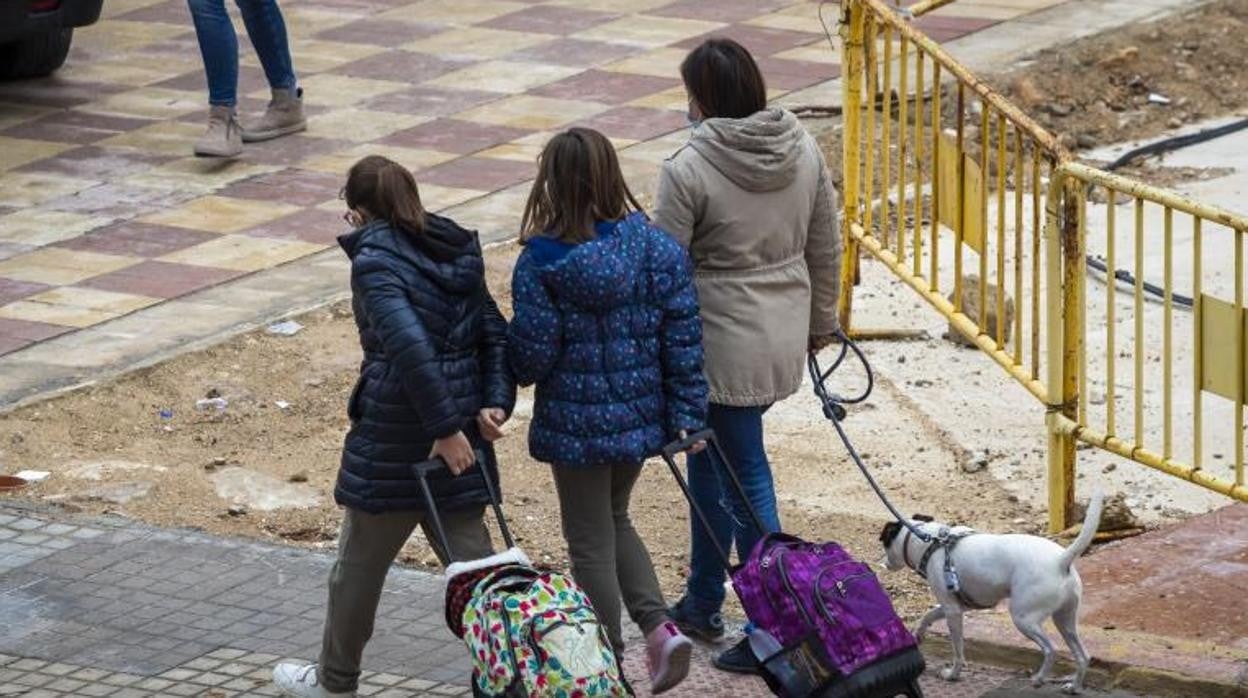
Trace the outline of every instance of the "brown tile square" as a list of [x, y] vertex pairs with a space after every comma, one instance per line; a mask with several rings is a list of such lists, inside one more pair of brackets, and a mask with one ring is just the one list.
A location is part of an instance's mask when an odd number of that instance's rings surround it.
[[[169, 89], [200, 92], [207, 93], [207, 83], [205, 73], [202, 68], [187, 71], [169, 79], [154, 84], [154, 86]], [[245, 65], [239, 65], [238, 95], [243, 95], [265, 87], [268, 83], [261, 68]]]
[[336, 245], [337, 237], [349, 231], [349, 226], [343, 219], [344, 206], [342, 212], [316, 208], [309, 208], [241, 232], [240, 234], [256, 237], [303, 241], [326, 246]]
[[[394, 47], [438, 33], [445, 28], [437, 25], [367, 18], [347, 23], [316, 34], [317, 39], [353, 43], [358, 43], [376, 46]], [[418, 13], [413, 11], [413, 19], [417, 18]]]
[[645, 49], [637, 46], [567, 38], [559, 38], [546, 43], [531, 47], [509, 54], [506, 59], [516, 61], [525, 61], [588, 68], [602, 65], [643, 52]]
[[[145, 171], [176, 158], [166, 155], [156, 155], [136, 150], [90, 146], [84, 146], [60, 153], [54, 157], [41, 160], [19, 167], [19, 171], [54, 173], [82, 179], [102, 181], [118, 179]], [[186, 151], [190, 152], [190, 142]]]
[[94, 277], [81, 282], [77, 286], [119, 293], [165, 299], [174, 298], [239, 277], [243, 272], [224, 269], [180, 264], [150, 260], [116, 272]]
[[183, 0], [165, 0], [158, 3], [127, 12], [109, 19], [115, 19], [140, 22], [155, 22], [182, 25], [190, 25], [192, 20], [187, 3]]
[[484, 22], [482, 26], [493, 28], [557, 35], [561, 36], [578, 32], [617, 18], [619, 14], [548, 5], [537, 5]]
[[531, 179], [536, 173], [534, 164], [507, 160], [476, 157], [464, 157], [420, 172], [417, 176], [419, 182], [428, 182], [442, 186], [485, 191], [495, 191]]
[[753, 18], [773, 11], [791, 3], [790, 0], [716, 0], [709, 2], [702, 0], [681, 0], [663, 7], [649, 10], [645, 14], [660, 16], [713, 21], [734, 22]]
[[505, 94], [475, 90], [463, 90], [418, 86], [410, 89], [398, 91], [376, 97], [365, 102], [363, 106], [368, 109], [423, 116], [446, 116], [464, 111], [503, 98]]
[[647, 140], [679, 130], [685, 127], [687, 123], [686, 115], [682, 112], [641, 107], [624, 106], [613, 109], [580, 122], [576, 125], [595, 129], [610, 137], [631, 139], [640, 141]]
[[413, 83], [420, 83], [468, 66], [472, 62], [449, 60], [438, 56], [402, 50], [390, 50], [334, 68], [331, 73], [353, 77]]
[[416, 148], [421, 148], [461, 154], [475, 153], [528, 135], [532, 131], [504, 126], [499, 126], [444, 118], [435, 120], [415, 127], [394, 133], [380, 140], [382, 144]]
[[331, 200], [338, 195], [344, 183], [343, 178], [335, 175], [293, 168], [289, 168], [274, 173], [261, 175], [229, 185], [218, 193], [227, 197], [263, 200], [280, 200], [286, 203], [304, 207], [317, 205]]
[[632, 101], [645, 96], [681, 85], [678, 79], [594, 70], [590, 70], [563, 80], [536, 88], [530, 93], [541, 96], [568, 99], [579, 99], [608, 104], [619, 104]]
[[154, 122], [150, 120], [93, 114], [86, 112], [66, 110], [23, 123], [0, 132], [0, 136], [35, 139], [87, 145], [103, 139], [149, 125]]
[[106, 226], [86, 234], [59, 243], [55, 246], [67, 249], [107, 254], [150, 258], [161, 256], [199, 244], [216, 237], [213, 233], [182, 228], [131, 221], [125, 221]]
[[14, 280], [0, 277], [0, 306], [31, 296], [51, 288], [51, 286], [45, 284], [32, 282]]
[[731, 38], [744, 46], [757, 58], [768, 56], [816, 41], [826, 41], [826, 37], [821, 33], [785, 30], [742, 24], [735, 24], [709, 34], [689, 39], [675, 44], [681, 48], [691, 49], [701, 44], [704, 40], [713, 36]]
[[249, 162], [267, 165], [289, 166], [296, 165], [311, 158], [346, 149], [353, 146], [353, 142], [342, 140], [311, 137], [303, 135], [295, 135], [282, 138], [250, 144], [245, 149], [243, 158]]
[[952, 17], [927, 15], [917, 19], [914, 25], [937, 42], [949, 41], [997, 24], [1000, 20], [968, 17]]
[[24, 340], [27, 344], [45, 340], [63, 334], [71, 328], [58, 325], [8, 318], [0, 317], [0, 340], [6, 339], [10, 340]]
[[758, 61], [768, 87], [777, 89], [792, 90], [808, 87], [838, 77], [840, 73], [839, 66], [807, 61], [791, 60], [772, 57], [762, 57]]

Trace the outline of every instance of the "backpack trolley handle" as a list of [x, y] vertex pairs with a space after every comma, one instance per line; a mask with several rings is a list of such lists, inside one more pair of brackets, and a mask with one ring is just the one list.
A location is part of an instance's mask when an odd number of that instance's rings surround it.
[[[449, 560], [453, 558], [449, 541], [428, 481], [429, 473], [449, 468], [441, 458], [434, 458], [416, 464], [412, 467], [418, 481], [426, 511], [426, 522]], [[472, 468], [456, 477], [468, 477], [477, 474], [483, 479], [489, 498], [489, 503], [495, 515], [503, 540], [508, 548], [514, 548], [515, 544], [503, 513], [497, 488], [486, 466], [492, 459], [487, 452], [476, 450], [475, 473]]]
[[755, 527], [763, 536], [769, 532], [757, 510], [750, 501], [735, 470], [730, 464], [712, 429], [705, 429], [668, 444], [662, 450], [662, 456], [720, 557], [726, 571], [731, 572], [733, 567], [729, 552], [715, 535], [706, 512], [695, 500], [687, 482], [675, 460], [676, 455], [687, 450], [699, 442], [706, 442], [710, 461], [718, 462], [720, 471], [729, 479], [735, 492], [745, 507]]

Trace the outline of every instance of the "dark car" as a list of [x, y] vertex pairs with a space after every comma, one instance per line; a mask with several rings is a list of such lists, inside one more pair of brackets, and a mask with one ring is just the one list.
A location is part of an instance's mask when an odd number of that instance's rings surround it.
[[98, 21], [104, 0], [0, 0], [0, 79], [24, 78], [47, 75], [62, 65], [68, 53], [75, 27], [86, 26]]

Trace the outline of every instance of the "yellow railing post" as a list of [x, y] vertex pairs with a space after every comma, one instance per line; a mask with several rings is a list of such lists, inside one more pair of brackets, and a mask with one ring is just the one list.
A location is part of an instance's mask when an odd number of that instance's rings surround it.
[[839, 302], [839, 319], [842, 327], [847, 333], [851, 326], [853, 288], [857, 279], [859, 250], [857, 240], [849, 231], [850, 226], [860, 222], [860, 173], [862, 88], [863, 84], [865, 11], [859, 0], [842, 0], [842, 20], [841, 27], [843, 76], [842, 80], [843, 146], [843, 195], [844, 257], [841, 272]]
[[1080, 295], [1083, 243], [1080, 238], [1078, 180], [1067, 177], [1063, 168], [1054, 171], [1047, 198], [1045, 235], [1047, 276], [1045, 293], [1047, 302], [1046, 320], [1048, 379], [1047, 391], [1052, 402], [1048, 419], [1048, 491], [1049, 529], [1052, 534], [1064, 530], [1071, 524], [1070, 515], [1074, 499], [1076, 444], [1068, 425], [1077, 423], [1080, 356], [1082, 351], [1080, 330], [1085, 299]]

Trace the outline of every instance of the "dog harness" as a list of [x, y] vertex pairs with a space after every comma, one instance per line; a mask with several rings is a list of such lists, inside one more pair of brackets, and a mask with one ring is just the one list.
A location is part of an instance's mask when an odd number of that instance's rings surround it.
[[961, 588], [952, 554], [954, 549], [961, 540], [976, 534], [975, 530], [953, 533], [948, 527], [942, 526], [925, 549], [917, 566], [911, 563], [909, 553], [909, 544], [912, 533], [908, 528], [903, 543], [903, 559], [920, 577], [929, 582], [926, 571], [932, 556], [942, 548], [945, 552], [943, 563], [944, 582], [947, 590], [952, 593], [964, 608], [975, 610], [991, 608], [992, 606], [977, 603]]

